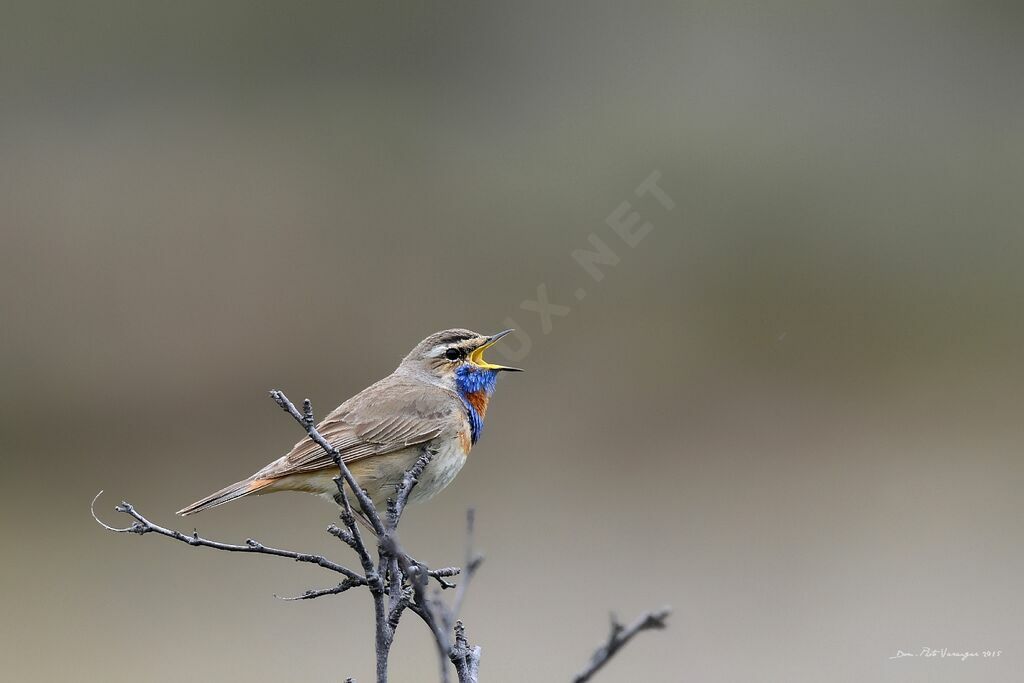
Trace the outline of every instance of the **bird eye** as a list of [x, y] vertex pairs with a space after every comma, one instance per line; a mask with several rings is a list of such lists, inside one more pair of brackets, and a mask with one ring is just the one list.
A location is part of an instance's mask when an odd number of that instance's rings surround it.
[[454, 348], [448, 348], [445, 352], [445, 357], [450, 360], [456, 360], [462, 357], [462, 353], [460, 350], [453, 347]]

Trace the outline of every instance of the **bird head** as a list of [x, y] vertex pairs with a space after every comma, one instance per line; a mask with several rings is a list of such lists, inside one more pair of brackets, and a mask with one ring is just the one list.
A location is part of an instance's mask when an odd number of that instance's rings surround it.
[[484, 352], [513, 330], [507, 330], [490, 336], [463, 329], [450, 329], [432, 334], [419, 343], [403, 360], [400, 368], [421, 373], [426, 373], [447, 383], [458, 383], [476, 382], [493, 385], [493, 380], [498, 372], [507, 371], [522, 371], [518, 368], [493, 364], [484, 359]]

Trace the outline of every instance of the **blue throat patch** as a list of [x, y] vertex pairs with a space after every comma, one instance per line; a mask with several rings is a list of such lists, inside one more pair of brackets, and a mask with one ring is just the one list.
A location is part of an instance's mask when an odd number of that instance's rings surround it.
[[471, 443], [475, 445], [483, 429], [483, 418], [468, 399], [468, 395], [483, 392], [488, 398], [492, 395], [496, 387], [497, 371], [474, 367], [464, 363], [456, 371], [456, 385], [461, 399], [468, 413], [471, 429]]

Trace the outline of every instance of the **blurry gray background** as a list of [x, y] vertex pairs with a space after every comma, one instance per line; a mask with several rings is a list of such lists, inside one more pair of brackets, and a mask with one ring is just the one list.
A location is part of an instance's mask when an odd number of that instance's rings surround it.
[[[476, 505], [485, 563], [465, 608], [472, 638], [483, 645], [485, 681], [567, 680], [605, 635], [609, 608], [626, 618], [668, 601], [677, 609], [669, 631], [643, 635], [601, 674], [601, 681], [1013, 681], [1022, 669], [1022, 370], [1024, 106], [1021, 5], [1008, 2], [810, 3], [800, 2], [572, 3], [3, 2], [0, 30], [0, 345], [3, 563], [2, 678], [39, 681], [372, 680], [370, 601], [363, 593], [293, 604], [272, 597], [332, 583], [324, 572], [277, 560], [195, 550], [155, 537], [120, 537], [101, 531], [88, 516], [89, 499], [102, 487], [101, 514], [126, 497], [155, 521], [235, 542], [246, 538], [351, 559], [324, 531], [334, 512], [312, 497], [286, 495], [244, 500], [184, 522], [172, 512], [285, 452], [301, 434], [265, 395], [273, 386], [312, 400], [321, 414], [385, 373], [425, 334], [451, 325], [496, 332], [508, 316], [534, 341], [522, 375], [502, 377], [483, 438], [454, 486], [407, 517], [402, 538], [414, 554], [435, 565], [459, 561], [464, 508]], [[425, 629], [411, 619], [399, 632], [393, 666], [396, 681], [434, 680], [435, 665]], [[569, 256], [595, 234], [622, 259], [596, 284]], [[604, 221], [626, 199], [655, 229], [632, 250]], [[540, 286], [571, 311], [544, 334], [537, 314], [521, 308]], [[924, 647], [1004, 651], [999, 660], [888, 659]], [[632, 190], [655, 169], [677, 206], [672, 213]]]

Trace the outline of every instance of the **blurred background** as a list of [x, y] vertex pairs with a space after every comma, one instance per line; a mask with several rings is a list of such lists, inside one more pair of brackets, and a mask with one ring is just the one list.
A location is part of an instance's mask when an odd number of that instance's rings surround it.
[[[502, 377], [483, 438], [457, 482], [402, 524], [410, 552], [435, 566], [460, 562], [464, 509], [476, 505], [484, 564], [464, 609], [472, 640], [482, 644], [485, 681], [567, 681], [606, 634], [609, 609], [625, 619], [667, 602], [676, 608], [669, 630], [642, 635], [599, 676], [599, 681], [1018, 681], [1024, 647], [1021, 533], [1024, 155], [1022, 6], [1011, 2], [802, 3], [706, 2], [643, 3], [35, 2], [6, 0], [0, 30], [0, 344], [3, 562], [2, 677], [10, 681], [373, 680], [369, 597], [362, 593], [293, 604], [273, 598], [333, 583], [329, 574], [284, 561], [191, 549], [161, 538], [110, 535], [89, 518], [89, 500], [105, 488], [96, 510], [110, 523], [124, 523], [111, 507], [125, 498], [156, 522], [236, 543], [244, 538], [353, 560], [324, 530], [335, 512], [311, 496], [254, 497], [183, 521], [172, 512], [285, 453], [301, 434], [265, 395], [275, 386], [325, 412], [385, 373], [426, 333], [456, 325], [492, 333], [513, 322], [530, 341], [523, 375]], [[400, 629], [392, 664], [395, 681], [433, 681], [436, 667], [426, 630], [412, 619]], [[597, 283], [571, 255], [596, 236], [620, 258]], [[605, 221], [625, 202], [654, 227], [632, 248]], [[889, 659], [924, 647], [1004, 651], [998, 660]], [[559, 311], [547, 333], [533, 308], [540, 284]], [[674, 210], [634, 189], [655, 170]]]

